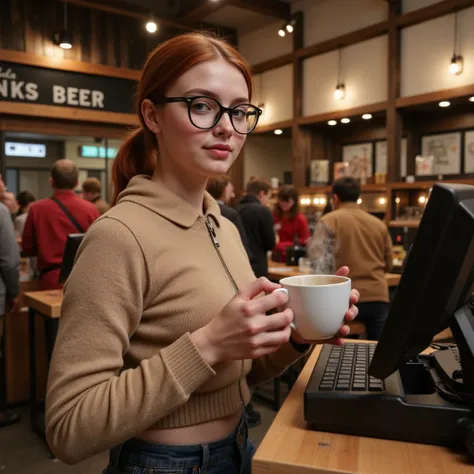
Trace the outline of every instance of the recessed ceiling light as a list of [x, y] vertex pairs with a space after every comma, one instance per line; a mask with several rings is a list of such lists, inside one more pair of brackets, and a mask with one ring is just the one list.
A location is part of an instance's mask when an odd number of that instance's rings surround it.
[[328, 123], [328, 125], [333, 126], [337, 125], [337, 121], [335, 120], [330, 120], [326, 123]]
[[368, 113], [362, 115], [362, 119], [367, 120], [371, 119], [372, 117], [372, 115]]
[[439, 104], [439, 106], [445, 108], [445, 107], [449, 107], [451, 105], [449, 101], [441, 101]]
[[154, 33], [157, 31], [158, 27], [157, 23], [153, 20], [149, 20], [146, 24], [145, 26], [146, 30], [150, 33]]
[[341, 121], [341, 123], [346, 124], [350, 122], [350, 119], [348, 118], [342, 118]]
[[280, 135], [283, 134], [283, 130], [279, 129], [275, 129], [277, 130], [274, 130], [274, 134], [276, 135]]
[[470, 103], [471, 102], [474, 102], [474, 96], [473, 96], [469, 98]]

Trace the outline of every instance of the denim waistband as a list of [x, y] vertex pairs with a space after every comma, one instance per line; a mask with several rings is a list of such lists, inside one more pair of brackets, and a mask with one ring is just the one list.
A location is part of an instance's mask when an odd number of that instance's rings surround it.
[[131, 464], [150, 469], [161, 467], [176, 469], [194, 468], [198, 471], [204, 471], [230, 459], [234, 458], [239, 459], [246, 445], [248, 433], [245, 417], [243, 415], [238, 426], [230, 435], [221, 440], [207, 444], [187, 445], [168, 445], [156, 443], [152, 443], [137, 439], [130, 440], [110, 450], [110, 463], [118, 470], [124, 466]]

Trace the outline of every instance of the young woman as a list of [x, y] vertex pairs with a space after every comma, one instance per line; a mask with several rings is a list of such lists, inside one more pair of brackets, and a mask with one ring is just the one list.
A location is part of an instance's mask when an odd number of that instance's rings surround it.
[[[252, 87], [249, 67], [235, 49], [219, 39], [196, 33], [175, 37], [158, 47], [150, 56], [144, 68], [138, 90], [140, 128], [124, 143], [114, 162], [115, 206], [88, 230], [65, 288], [59, 332], [49, 373], [46, 416], [48, 442], [59, 458], [71, 464], [111, 447], [109, 465], [104, 473], [249, 473], [253, 446], [248, 440], [242, 408], [249, 400], [249, 386], [278, 375], [310, 347], [290, 330], [292, 312], [288, 309], [268, 317], [265, 312], [285, 304], [287, 296], [271, 292], [280, 286], [263, 279], [255, 280], [235, 226], [221, 217], [217, 203], [205, 191], [208, 177], [226, 173], [240, 152], [247, 134], [255, 128], [261, 110], [250, 104]], [[349, 329], [343, 325], [334, 343], [339, 343]], [[352, 320], [358, 310], [351, 305], [345, 319]], [[353, 292], [352, 303], [357, 302], [357, 292]]]
[[284, 263], [286, 256], [286, 249], [293, 245], [296, 235], [300, 245], [306, 245], [309, 239], [310, 235], [307, 219], [299, 210], [299, 198], [297, 190], [291, 186], [283, 186], [279, 191], [277, 197], [277, 202], [275, 206], [274, 217], [274, 229], [278, 236], [278, 241], [275, 248], [274, 254], [276, 253], [280, 258]]

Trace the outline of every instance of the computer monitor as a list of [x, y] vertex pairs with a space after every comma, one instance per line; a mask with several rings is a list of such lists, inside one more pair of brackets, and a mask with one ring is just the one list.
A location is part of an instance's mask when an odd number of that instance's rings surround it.
[[63, 256], [63, 260], [61, 265], [59, 279], [59, 284], [64, 284], [71, 272], [74, 264], [76, 254], [81, 242], [82, 242], [84, 235], [83, 233], [79, 233], [75, 234], [69, 234], [66, 242]]
[[420, 223], [415, 241], [410, 252], [381, 337], [378, 343], [369, 370], [370, 375], [384, 380], [410, 359], [417, 355], [430, 345], [435, 335], [448, 327], [452, 328], [460, 352], [464, 375], [464, 386], [474, 388], [474, 317], [470, 309], [462, 314], [458, 311], [465, 306], [474, 289], [474, 186], [449, 184], [436, 184], [433, 188], [423, 216]]

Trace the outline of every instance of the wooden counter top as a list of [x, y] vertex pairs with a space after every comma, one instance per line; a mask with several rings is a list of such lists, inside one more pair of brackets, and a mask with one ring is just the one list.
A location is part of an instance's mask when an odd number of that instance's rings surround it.
[[50, 318], [56, 319], [60, 317], [61, 306], [63, 297], [63, 293], [62, 290], [48, 290], [44, 291], [25, 292], [24, 296], [24, 304], [29, 307]]
[[320, 352], [322, 345], [314, 350], [296, 383], [283, 405], [253, 458], [252, 474], [322, 474], [326, 473], [377, 474], [473, 474], [474, 466], [467, 463], [464, 453], [456, 453], [444, 447], [321, 432], [307, 429], [303, 413], [303, 397], [305, 389]]
[[[303, 274], [298, 270], [298, 267], [288, 266], [283, 263], [279, 263], [271, 261], [269, 261], [269, 280], [278, 280], [282, 278], [293, 276], [298, 276]], [[389, 287], [398, 286], [401, 278], [401, 274], [387, 273], [385, 275]]]

